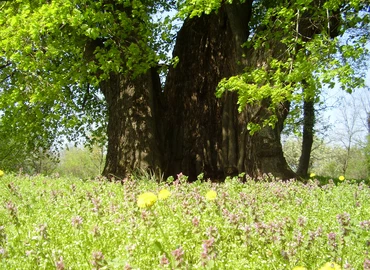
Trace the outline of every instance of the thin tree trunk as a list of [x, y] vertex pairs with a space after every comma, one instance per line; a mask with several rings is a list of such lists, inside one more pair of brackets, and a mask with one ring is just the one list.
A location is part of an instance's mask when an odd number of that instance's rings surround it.
[[306, 178], [308, 175], [308, 168], [309, 170], [311, 152], [313, 143], [314, 133], [315, 116], [314, 103], [312, 100], [306, 101], [305, 99], [303, 108], [304, 112], [303, 126], [302, 149], [301, 154], [297, 171], [297, 174], [301, 177]]
[[[305, 179], [308, 175], [308, 171], [310, 164], [310, 158], [312, 149], [314, 134], [315, 117], [314, 102], [312, 96], [309, 100], [304, 100], [303, 107], [304, 114], [303, 125], [303, 134], [302, 143], [301, 154], [297, 171], [297, 175]], [[298, 27], [298, 31], [300, 35], [304, 41], [308, 41], [312, 37], [317, 34], [319, 34], [324, 30], [328, 31], [329, 36], [333, 38], [338, 36], [339, 32], [340, 24], [340, 15], [339, 11], [335, 11], [331, 16], [320, 22], [316, 22], [312, 20], [312, 14], [307, 12], [303, 13], [299, 20]], [[319, 1], [315, 0], [313, 4], [318, 6], [322, 6], [327, 1]], [[304, 80], [302, 83], [304, 87], [308, 87], [307, 82]], [[301, 45], [297, 45], [297, 49], [302, 49]]]

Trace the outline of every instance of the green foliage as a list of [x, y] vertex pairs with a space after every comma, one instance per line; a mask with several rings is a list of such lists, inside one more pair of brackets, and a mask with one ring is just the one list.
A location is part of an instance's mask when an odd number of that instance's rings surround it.
[[[108, 2], [101, 0], [68, 0], [38, 1], [21, 0], [17, 1], [0, 1], [0, 134], [8, 134], [18, 149], [22, 148], [25, 155], [35, 151], [52, 149], [54, 144], [63, 142], [66, 137], [70, 142], [82, 138], [93, 144], [97, 140], [104, 145], [107, 122], [107, 110], [100, 84], [115, 73], [134, 78], [160, 62], [176, 65], [179, 59], [169, 60], [167, 54], [177, 32], [176, 21], [217, 12], [222, 4], [231, 4], [231, 0], [223, 1], [183, 0], [179, 1], [149, 0], [119, 1]], [[348, 1], [328, 0], [319, 7], [311, 0], [282, 1], [254, 0], [252, 20], [250, 24], [250, 39], [244, 44], [247, 51], [261, 52], [266, 58], [266, 64], [247, 65], [244, 74], [222, 80], [216, 93], [220, 97], [224, 91], [237, 91], [239, 95], [239, 109], [243, 110], [245, 106], [258, 104], [268, 99], [272, 116], [261, 123], [249, 123], [248, 127], [253, 134], [262, 125], [274, 125], [277, 120], [276, 105], [284, 101], [299, 102], [304, 98], [317, 100], [323, 83], [334, 87], [333, 78], [337, 78], [344, 90], [349, 91], [362, 84], [361, 74], [354, 70], [367, 52], [364, 46], [368, 39], [369, 15], [364, 9], [369, 6], [365, 0]], [[339, 15], [342, 23], [337, 35], [348, 38], [349, 43], [341, 43], [339, 38], [331, 38], [330, 19]], [[307, 37], [299, 31], [304, 18], [311, 20], [315, 29], [315, 35]], [[179, 12], [175, 15], [158, 20], [158, 14], [173, 9]]]
[[17, 171], [22, 167], [24, 167], [23, 164], [27, 158], [27, 154], [23, 151], [25, 146], [23, 142], [12, 138], [12, 137], [5, 133], [2, 133], [0, 137], [1, 137], [0, 146], [0, 168], [7, 168], [7, 170], [12, 171]]
[[[258, 183], [249, 179], [243, 184], [237, 178], [229, 179], [223, 184], [212, 184], [208, 182], [182, 183], [178, 179], [172, 184], [130, 180], [122, 183], [112, 183], [105, 180], [81, 181], [70, 178], [20, 177], [5, 174], [0, 183], [0, 269], [7, 269], [69, 269], [120, 269], [124, 268], [141, 269], [160, 269], [168, 267], [176, 269], [270, 269], [272, 265], [278, 269], [291, 269], [299, 264], [310, 269], [319, 269], [323, 264], [332, 261], [342, 266], [346, 264], [355, 269], [362, 269], [365, 260], [369, 260], [367, 253], [367, 241], [370, 236], [369, 217], [369, 187], [362, 183], [356, 184], [346, 180], [335, 184], [331, 180], [326, 186], [319, 186], [317, 181], [310, 181], [307, 185], [294, 181], [283, 182], [261, 179]], [[137, 197], [145, 192], [151, 192], [147, 208], [138, 208]]]
[[96, 145], [91, 148], [92, 149], [84, 148], [74, 147], [66, 149], [61, 152], [60, 160], [55, 171], [59, 173], [59, 175], [64, 176], [77, 177], [75, 178], [85, 179], [94, 178], [102, 173], [105, 160], [105, 153], [104, 148]]
[[82, 48], [87, 39], [77, 38], [82, 26], [77, 24], [77, 17], [82, 15], [75, 11], [70, 1], [64, 1], [48, 3], [21, 1], [16, 2], [8, 1], [3, 4], [0, 19], [0, 29], [1, 45], [0, 60], [4, 65], [0, 72], [0, 106], [2, 113], [0, 129], [11, 134], [19, 140], [25, 142], [26, 150], [30, 151], [40, 148], [49, 149], [54, 142], [64, 135], [72, 139], [86, 134], [86, 127], [91, 125], [93, 116], [101, 120], [96, 122], [96, 131], [101, 130], [105, 124], [103, 103], [96, 90], [87, 82], [85, 64], [82, 60]]
[[[178, 17], [183, 19], [196, 17], [196, 16], [200, 17], [203, 13], [207, 15], [214, 11], [217, 11], [221, 6], [223, 2], [223, 1], [219, 0], [211, 0], [207, 1], [201, 0], [180, 0], [178, 4], [179, 8]], [[224, 1], [230, 3], [234, 2], [231, 0]]]
[[[368, 179], [369, 171], [367, 166], [366, 149], [360, 145], [354, 145], [348, 154], [348, 150], [341, 146], [334, 144], [328, 144], [323, 141], [316, 138], [314, 141], [311, 155], [309, 171], [318, 175], [328, 177], [337, 177], [340, 175], [344, 175], [350, 179]], [[289, 166], [295, 171], [298, 167], [301, 151], [301, 139], [288, 138], [283, 144], [284, 155]]]
[[[263, 55], [263, 61], [246, 65], [244, 74], [222, 79], [215, 95], [219, 97], [226, 91], [236, 91], [239, 97], [238, 99], [239, 111], [244, 110], [246, 105], [258, 105], [267, 98], [270, 102], [269, 109], [273, 115], [280, 103], [287, 101], [298, 104], [303, 100], [313, 100], [318, 103], [322, 87], [325, 85], [331, 88], [338, 82], [342, 89], [350, 93], [356, 88], [363, 86], [364, 82], [364, 75], [358, 70], [364, 66], [368, 52], [366, 48], [369, 38], [369, 25], [370, 15], [368, 11], [369, 4], [364, 1], [349, 1], [329, 0], [319, 5], [314, 1], [290, 1], [288, 5], [285, 1], [258, 1], [254, 2], [252, 21], [250, 25], [252, 35], [245, 45], [248, 55], [257, 54]], [[253, 133], [262, 125], [274, 125], [278, 119], [272, 117], [262, 123], [254, 123]], [[292, 109], [296, 113], [300, 111]]]
[[[73, 142], [82, 137], [88, 141], [102, 138], [104, 143], [104, 134], [107, 122], [106, 109], [102, 94], [99, 89], [99, 84], [108, 78], [111, 73], [118, 73], [133, 77], [137, 76], [161, 60], [168, 60], [164, 52], [168, 47], [172, 20], [159, 21], [152, 18], [155, 13], [170, 9], [172, 5], [164, 1], [116, 1], [110, 4], [105, 1], [83, 0], [23, 1], [0, 1], [0, 107], [1, 115], [0, 130], [11, 134], [18, 140], [24, 142], [28, 152], [38, 148], [49, 149], [53, 144], [62, 142], [62, 136]], [[163, 40], [156, 37], [163, 35]]]
[[30, 153], [26, 152], [27, 145], [25, 141], [15, 135], [14, 134], [0, 131], [0, 168], [5, 168], [9, 172], [18, 172], [20, 171], [27, 174], [34, 174], [38, 173], [45, 174], [50, 174], [55, 170], [58, 157], [55, 153], [49, 151], [37, 150]]
[[365, 149], [364, 150], [365, 152], [366, 164], [367, 169], [370, 173], [370, 135], [368, 135], [366, 139]]

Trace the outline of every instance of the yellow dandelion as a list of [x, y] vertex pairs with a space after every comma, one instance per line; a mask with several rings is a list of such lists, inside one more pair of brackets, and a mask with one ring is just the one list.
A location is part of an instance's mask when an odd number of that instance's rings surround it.
[[329, 262], [327, 263], [318, 270], [341, 270], [341, 267], [337, 264], [334, 262]]
[[311, 173], [310, 176], [310, 178], [312, 178], [316, 176], [316, 174], [315, 173]]
[[1, 178], [4, 174], [4, 173], [1, 169], [0, 171], [0, 176]]
[[307, 268], [302, 266], [296, 266], [291, 270], [307, 270]]
[[212, 201], [216, 199], [217, 195], [217, 192], [213, 190], [211, 190], [207, 192], [205, 196], [208, 201]]
[[342, 181], [346, 180], [345, 179], [345, 178], [342, 174], [340, 177], [339, 175], [339, 180]]
[[137, 204], [140, 208], [144, 208], [151, 207], [157, 201], [157, 197], [154, 193], [150, 192], [146, 192], [138, 196], [137, 203]]
[[171, 196], [171, 192], [170, 191], [166, 189], [161, 189], [163, 190], [160, 190], [158, 194], [158, 198], [161, 200], [164, 200], [170, 197]]

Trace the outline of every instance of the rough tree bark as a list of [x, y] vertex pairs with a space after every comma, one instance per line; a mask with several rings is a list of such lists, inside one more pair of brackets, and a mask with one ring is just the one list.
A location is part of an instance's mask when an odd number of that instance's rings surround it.
[[[278, 123], [274, 128], [266, 127], [251, 136], [246, 128], [249, 121], [263, 121], [269, 114], [267, 108], [270, 104], [268, 99], [259, 106], [249, 106], [240, 114], [237, 110], [237, 94], [228, 92], [220, 99], [215, 99], [215, 89], [221, 79], [242, 73], [245, 66], [255, 67], [264, 65], [268, 56], [280, 54], [283, 48], [278, 44], [271, 44], [269, 52], [242, 49], [242, 44], [248, 39], [248, 24], [252, 13], [251, 0], [244, 3], [224, 4], [218, 12], [186, 20], [178, 34], [174, 54], [179, 57], [180, 61], [176, 68], [170, 68], [163, 94], [160, 88], [159, 78], [154, 69], [134, 79], [128, 80], [122, 75], [112, 74], [109, 80], [100, 84], [108, 105], [108, 149], [106, 165], [103, 174], [123, 178], [137, 168], [163, 171], [167, 176], [182, 172], [194, 180], [198, 174], [204, 172], [207, 177], [218, 178], [243, 172], [255, 177], [260, 176], [264, 173], [270, 173], [281, 178], [291, 178], [297, 176], [289, 168], [283, 155], [280, 136], [284, 121], [289, 109], [289, 103], [281, 104], [278, 113]], [[163, 102], [166, 106], [164, 110], [159, 109], [160, 100], [159, 95], [164, 95]], [[299, 27], [312, 30], [312, 23], [306, 28], [303, 21]]]
[[186, 20], [178, 35], [174, 51], [174, 55], [179, 57], [180, 61], [176, 68], [171, 68], [167, 77], [166, 85], [164, 90], [167, 107], [166, 120], [167, 126], [165, 138], [165, 172], [171, 175], [182, 172], [194, 180], [198, 174], [203, 172], [209, 177], [222, 178], [226, 175], [232, 175], [243, 172], [255, 177], [265, 173], [271, 173], [278, 177], [285, 178], [290, 178], [295, 176], [286, 163], [280, 141], [280, 134], [287, 109], [282, 106], [278, 125], [274, 128], [265, 128], [251, 136], [246, 128], [248, 122], [252, 120], [263, 119], [268, 115], [266, 108], [269, 104], [267, 100], [262, 106], [248, 106], [243, 113], [239, 114], [237, 110], [237, 98], [236, 93], [227, 93], [220, 99], [215, 99], [215, 89], [221, 79], [241, 73], [244, 65], [239, 63], [244, 61], [242, 56], [244, 52], [241, 46], [248, 38], [248, 24], [251, 14], [251, 1], [241, 4], [223, 5], [217, 13]]
[[157, 172], [162, 169], [162, 152], [160, 146], [160, 139], [158, 127], [159, 107], [159, 95], [161, 95], [161, 87], [158, 74], [154, 68], [134, 79], [127, 80], [123, 75], [115, 74], [111, 74], [110, 78], [101, 84], [101, 88], [106, 100], [108, 109], [108, 145], [105, 168], [104, 167], [103, 175], [116, 178], [123, 178], [128, 177], [135, 169], [144, 170], [149, 170]]

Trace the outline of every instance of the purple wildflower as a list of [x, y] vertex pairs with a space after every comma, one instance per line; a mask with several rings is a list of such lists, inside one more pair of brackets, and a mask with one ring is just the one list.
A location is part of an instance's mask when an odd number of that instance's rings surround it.
[[47, 224], [40, 224], [36, 230], [40, 235], [41, 236], [43, 237], [41, 238], [47, 239], [48, 235], [47, 230]]
[[92, 269], [101, 269], [105, 264], [104, 256], [102, 252], [100, 251], [95, 251], [92, 253], [92, 257], [91, 264], [95, 267]]
[[74, 217], [73, 217], [71, 221], [72, 225], [73, 226], [77, 228], [80, 228], [82, 226], [83, 222], [83, 218], [80, 216], [76, 216]]
[[366, 270], [370, 270], [370, 259], [369, 258], [365, 258], [363, 265], [363, 269]]
[[10, 214], [13, 218], [17, 218], [17, 212], [18, 210], [16, 206], [13, 202], [9, 201], [7, 202], [6, 202], [5, 206], [7, 210], [8, 210]]
[[298, 224], [300, 227], [304, 227], [305, 226], [307, 222], [307, 218], [303, 216], [299, 216], [301, 217], [298, 217]]
[[331, 231], [328, 235], [328, 245], [334, 247], [332, 248], [336, 248], [337, 246], [336, 237], [336, 233], [332, 232]]
[[360, 225], [361, 229], [368, 230], [370, 230], [370, 220], [364, 220], [366, 221], [361, 221], [359, 225]]
[[200, 220], [199, 219], [198, 217], [194, 217], [192, 220], [192, 223], [194, 227], [198, 227], [199, 225]]
[[164, 253], [160, 260], [160, 265], [163, 266], [168, 265], [170, 263], [168, 258], [167, 258], [165, 254]]
[[183, 258], [184, 252], [182, 248], [183, 247], [180, 247], [178, 248], [173, 251], [172, 250], [172, 255], [173, 255], [178, 265], [179, 265], [183, 262]]
[[344, 214], [339, 214], [336, 216], [337, 218], [338, 223], [343, 227], [349, 226], [350, 224], [350, 215], [347, 213], [342, 213]]
[[55, 263], [56, 269], [59, 270], [64, 270], [65, 268], [63, 258], [64, 257], [60, 256], [59, 260]]

